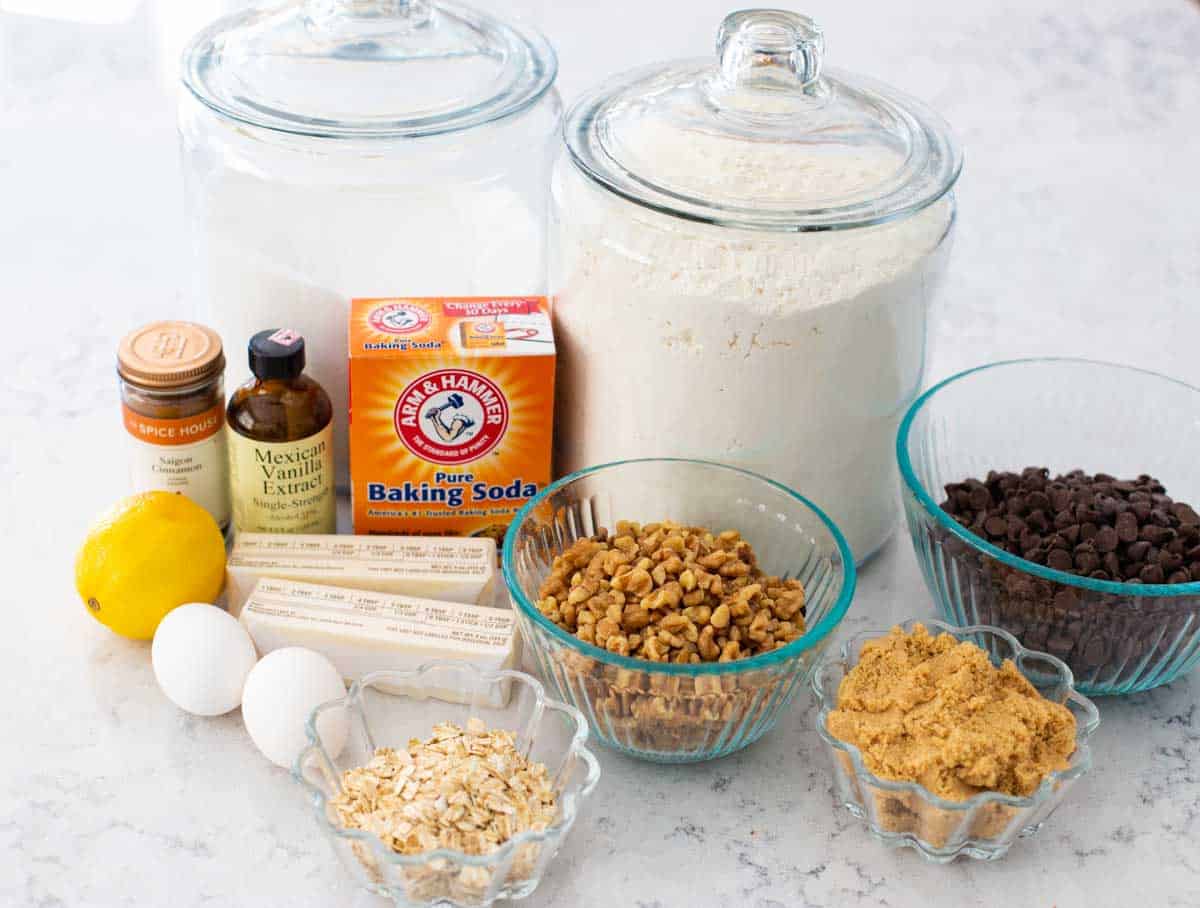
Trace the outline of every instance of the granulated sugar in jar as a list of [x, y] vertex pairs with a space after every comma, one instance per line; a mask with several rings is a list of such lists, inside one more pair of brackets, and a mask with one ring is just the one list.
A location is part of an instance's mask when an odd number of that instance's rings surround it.
[[[185, 52], [179, 114], [192, 250], [190, 288], [199, 316], [229, 340], [241, 341], [268, 325], [287, 325], [306, 337], [309, 374], [331, 394], [337, 485], [348, 489], [348, 383], [345, 325], [355, 297], [545, 295], [546, 194], [561, 105], [553, 87], [558, 61], [545, 37], [528, 26], [447, 0], [287, 0], [239, 10], [197, 33]], [[248, 378], [244, 362], [234, 361], [229, 376], [236, 384]]]

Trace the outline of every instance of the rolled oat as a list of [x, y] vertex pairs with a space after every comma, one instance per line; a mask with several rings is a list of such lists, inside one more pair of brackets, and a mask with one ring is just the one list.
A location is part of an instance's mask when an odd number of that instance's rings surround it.
[[[330, 802], [331, 818], [343, 827], [374, 833], [391, 851], [404, 855], [417, 855], [444, 847], [472, 855], [488, 855], [522, 832], [548, 829], [557, 814], [557, 798], [546, 765], [532, 761], [517, 750], [513, 732], [487, 729], [482, 721], [472, 718], [464, 729], [450, 722], [437, 724], [428, 740], [411, 739], [405, 749], [379, 747], [367, 765], [343, 772], [340, 791]], [[375, 883], [402, 881], [408, 899], [415, 901], [450, 899], [465, 905], [481, 899], [492, 888], [495, 867], [463, 866], [442, 858], [415, 865], [388, 870], [362, 842], [353, 843], [353, 851]], [[509, 885], [528, 879], [536, 867], [542, 845], [535, 842], [518, 847], [502, 884]]]

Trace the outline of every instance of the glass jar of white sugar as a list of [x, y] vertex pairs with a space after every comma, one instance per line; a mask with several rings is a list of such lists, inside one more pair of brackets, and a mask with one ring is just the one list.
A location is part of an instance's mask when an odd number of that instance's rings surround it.
[[[240, 341], [271, 325], [288, 324], [308, 340], [309, 372], [333, 397], [335, 450], [339, 487], [347, 486], [347, 317], [352, 297], [504, 296], [545, 294], [545, 198], [561, 105], [553, 86], [558, 64], [551, 46], [537, 31], [452, 2], [437, 0], [289, 0], [230, 15], [199, 33], [185, 51], [180, 117], [198, 313], [228, 341]], [[247, 378], [245, 364], [231, 364], [234, 385]]]
[[700, 457], [746, 466], [800, 491], [830, 513], [861, 562], [883, 545], [896, 521], [893, 442], [899, 419], [922, 385], [929, 311], [946, 262], [955, 216], [952, 188], [961, 169], [961, 155], [945, 123], [924, 104], [863, 77], [822, 69], [823, 35], [809, 18], [778, 10], [745, 10], [726, 17], [717, 39], [717, 59], [675, 61], [625, 73], [587, 93], [568, 113], [552, 186], [551, 279], [560, 359], [556, 415], [555, 472], [638, 456]]

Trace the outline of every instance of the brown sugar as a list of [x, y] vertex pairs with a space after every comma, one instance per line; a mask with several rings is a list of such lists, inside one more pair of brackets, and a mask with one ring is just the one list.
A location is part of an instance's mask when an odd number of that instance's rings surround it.
[[886, 636], [865, 644], [857, 665], [843, 679], [838, 690], [838, 707], [828, 715], [827, 726], [833, 736], [858, 748], [868, 769], [882, 779], [915, 782], [946, 800], [964, 801], [984, 790], [1019, 796], [1031, 795], [1050, 772], [1066, 769], [1075, 746], [1076, 722], [1068, 708], [1044, 698], [1008, 659], [997, 669], [983, 649], [945, 633], [933, 638], [920, 623], [908, 635], [897, 626]]

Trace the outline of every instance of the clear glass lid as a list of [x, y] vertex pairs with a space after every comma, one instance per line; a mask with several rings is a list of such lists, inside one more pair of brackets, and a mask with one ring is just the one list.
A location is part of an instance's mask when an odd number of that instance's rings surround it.
[[424, 0], [293, 0], [281, 6], [252, 9], [220, 19], [194, 37], [184, 53], [182, 80], [197, 99], [224, 116], [256, 126], [300, 135], [353, 138], [425, 136], [474, 127], [516, 113], [537, 101], [553, 85], [558, 60], [546, 39], [533, 28], [504, 22], [459, 3]]
[[870, 79], [824, 67], [824, 35], [810, 18], [782, 10], [744, 10], [728, 15], [717, 32], [717, 57], [660, 64], [628, 72], [595, 88], [576, 103], [564, 121], [564, 138], [575, 164], [592, 179], [631, 201], [678, 217], [731, 226], [784, 231], [820, 230], [862, 226], [906, 216], [934, 202], [952, 188], [963, 160], [947, 124], [925, 104]]

